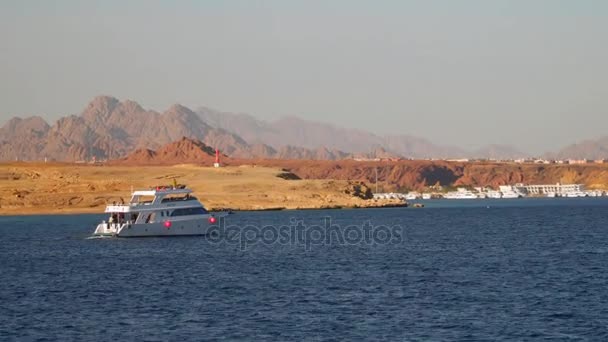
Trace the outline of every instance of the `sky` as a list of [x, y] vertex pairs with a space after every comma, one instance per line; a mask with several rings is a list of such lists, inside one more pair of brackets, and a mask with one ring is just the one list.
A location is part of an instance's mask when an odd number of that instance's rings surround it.
[[162, 111], [177, 102], [192, 108], [204, 106], [224, 111], [248, 113], [266, 121], [289, 115], [382, 134], [407, 134], [427, 138], [436, 143], [475, 148], [489, 144], [509, 144], [529, 153], [539, 153], [583, 139], [608, 136], [608, 0], [436, 0], [216, 1], [168, 1], [0, 0], [0, 125], [13, 116], [39, 115], [51, 122], [67, 114], [78, 114], [95, 95], [110, 95], [139, 102], [143, 107]]

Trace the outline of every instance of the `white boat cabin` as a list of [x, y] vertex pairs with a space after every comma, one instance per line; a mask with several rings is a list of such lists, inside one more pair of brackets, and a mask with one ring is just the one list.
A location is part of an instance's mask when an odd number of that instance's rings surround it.
[[145, 224], [158, 222], [168, 220], [178, 220], [196, 215], [204, 215], [209, 213], [207, 211], [195, 196], [191, 195], [191, 189], [171, 187], [157, 187], [151, 190], [139, 190], [133, 192], [129, 203], [114, 203], [106, 207], [105, 212], [110, 214], [107, 223], [120, 225], [124, 223], [131, 224]]

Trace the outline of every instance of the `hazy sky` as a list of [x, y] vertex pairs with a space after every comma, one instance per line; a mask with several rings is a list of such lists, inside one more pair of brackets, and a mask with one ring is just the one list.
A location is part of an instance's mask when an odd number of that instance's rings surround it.
[[0, 124], [14, 116], [41, 115], [50, 121], [67, 114], [78, 114], [93, 96], [104, 94], [135, 100], [147, 108], [162, 110], [175, 103], [249, 113], [268, 120], [287, 114], [385, 134], [410, 134], [425, 137], [435, 142], [471, 148], [491, 143], [512, 144], [531, 153], [547, 150], [579, 140], [608, 134], [608, 0], [501, 0], [289, 1], [48, 1], [0, 1]]

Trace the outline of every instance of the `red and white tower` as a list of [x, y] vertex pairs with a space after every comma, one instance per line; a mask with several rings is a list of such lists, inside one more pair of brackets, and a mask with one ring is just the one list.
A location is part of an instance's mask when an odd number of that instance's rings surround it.
[[220, 167], [220, 154], [219, 149], [216, 149], [215, 154], [215, 158], [214, 167]]

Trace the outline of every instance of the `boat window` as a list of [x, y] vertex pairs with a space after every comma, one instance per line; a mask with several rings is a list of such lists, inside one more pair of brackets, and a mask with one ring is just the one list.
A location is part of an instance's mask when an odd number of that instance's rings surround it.
[[154, 198], [154, 196], [150, 196], [136, 195], [138, 196], [133, 196], [133, 197], [130, 202], [132, 204], [149, 204], [153, 202]]
[[200, 207], [195, 207], [193, 208], [182, 208], [173, 210], [173, 211], [170, 216], [179, 216], [198, 215], [203, 215], [208, 213], [204, 208]]
[[155, 221], [155, 213], [150, 213], [147, 217], [145, 223], [154, 223]]
[[189, 194], [184, 194], [186, 195], [168, 195], [161, 200], [161, 203], [164, 203], [178, 201], [182, 201], [197, 200], [197, 198]]

